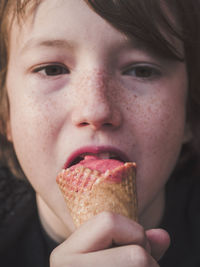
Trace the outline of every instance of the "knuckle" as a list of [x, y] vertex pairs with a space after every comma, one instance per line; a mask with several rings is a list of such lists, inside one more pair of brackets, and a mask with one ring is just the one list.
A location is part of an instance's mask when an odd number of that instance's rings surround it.
[[136, 245], [131, 245], [130, 247], [129, 245], [128, 257], [130, 261], [130, 266], [134, 264], [136, 264], [133, 266], [147, 267], [151, 266], [151, 261], [150, 256], [146, 251], [145, 249], [140, 246]]
[[50, 265], [50, 267], [58, 267], [56, 266], [62, 267], [66, 266], [71, 267], [75, 267], [75, 264], [74, 266], [73, 262], [69, 256], [65, 255], [65, 256], [64, 258], [61, 252], [59, 247], [58, 247], [54, 249], [50, 255], [49, 261]]
[[101, 223], [101, 227], [103, 228], [104, 232], [109, 232], [113, 230], [113, 229], [116, 225], [116, 214], [109, 212], [105, 211], [97, 215], [99, 220]]

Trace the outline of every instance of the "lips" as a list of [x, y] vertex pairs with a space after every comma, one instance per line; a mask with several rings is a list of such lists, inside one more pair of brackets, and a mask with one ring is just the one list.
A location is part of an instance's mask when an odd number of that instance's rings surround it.
[[87, 147], [83, 147], [73, 152], [68, 159], [64, 165], [63, 168], [66, 169], [72, 166], [77, 164], [81, 161], [84, 161], [85, 157], [89, 156], [93, 156], [100, 159], [108, 159], [115, 160], [123, 162], [128, 162], [129, 160], [126, 154], [120, 150], [116, 148], [112, 147], [104, 146], [89, 146]]

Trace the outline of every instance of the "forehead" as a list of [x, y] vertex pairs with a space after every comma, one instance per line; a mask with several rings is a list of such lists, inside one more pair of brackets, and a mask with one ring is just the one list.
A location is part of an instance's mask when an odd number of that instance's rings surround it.
[[[26, 18], [37, 17], [43, 22], [51, 16], [51, 19], [53, 16], [57, 18], [57, 10], [60, 9], [60, 14], [65, 12], [64, 22], [68, 20], [70, 13], [76, 14], [76, 20], [80, 20], [79, 15], [83, 13], [86, 15], [85, 18], [87, 18], [87, 12], [89, 15], [89, 9], [93, 11], [93, 19], [95, 16], [94, 12], [105, 18], [112, 23], [109, 17], [119, 18], [119, 26], [125, 22], [129, 23], [130, 16], [127, 20], [126, 15], [128, 14], [127, 9], [127, 5], [131, 14], [135, 14], [135, 16], [131, 16], [131, 20], [135, 23], [142, 24], [141, 18], [144, 19], [147, 17], [154, 21], [159, 22], [158, 18], [162, 16], [164, 17], [164, 20], [169, 19], [168, 22], [172, 21], [176, 23], [175, 18], [177, 14], [176, 9], [176, 4], [170, 1], [166, 0], [154, 0], [149, 6], [148, 1], [141, 0], [142, 4], [141, 5], [140, 0], [133, 0], [134, 6], [130, 1], [125, 4], [119, 0], [107, 0], [105, 5], [104, 0], [101, 2], [95, 0], [91, 1], [85, 0], [56, 0], [58, 1], [50, 0], [20, 0], [16, 3], [11, 5], [19, 16], [18, 18], [25, 14], [27, 15]], [[152, 11], [155, 9], [159, 12], [158, 16], [155, 18]], [[63, 16], [62, 15], [59, 20], [53, 21], [56, 26], [61, 21]], [[41, 13], [41, 10], [45, 11], [45, 16], [38, 16], [38, 13]], [[116, 14], [117, 9], [119, 4], [121, 10], [118, 10], [118, 14]], [[88, 16], [88, 21], [91, 21], [91, 16]], [[89, 26], [92, 27], [92, 22]], [[108, 10], [110, 6], [112, 9]]]
[[[37, 43], [45, 44], [48, 46], [55, 44], [58, 46], [63, 46], [64, 42], [58, 41], [60, 40], [69, 39], [71, 46], [75, 46], [74, 40], [78, 37], [82, 41], [87, 42], [88, 39], [94, 38], [97, 40], [101, 41], [102, 35], [106, 35], [108, 39], [115, 41], [120, 41], [125, 39], [125, 36], [120, 33], [110, 25], [102, 18], [89, 8], [87, 4], [82, 0], [61, 0], [57, 1], [53, 0], [43, 0], [32, 15], [31, 17], [26, 17], [21, 24], [14, 23], [11, 33], [18, 39], [20, 46], [24, 46], [27, 48]], [[47, 40], [57, 40], [53, 42]]]
[[[12, 54], [25, 55], [34, 51], [48, 48], [53, 49], [61, 49], [71, 51], [78, 51], [83, 48], [87, 49], [91, 53], [95, 53], [99, 55], [105, 56], [109, 54], [112, 55], [120, 51], [128, 51], [134, 48], [140, 50], [146, 49], [147, 48], [138, 41], [140, 40], [131, 40], [112, 26], [105, 20], [91, 9], [83, 0], [61, 0], [57, 1], [51, 0], [44, 0], [37, 8], [32, 16], [25, 19], [23, 26], [19, 25], [12, 28], [11, 37], [11, 42]], [[105, 48], [104, 52], [102, 48]]]
[[[32, 13], [32, 16], [26, 16], [21, 25], [14, 24], [15, 27], [12, 28], [12, 33], [14, 42], [18, 41], [19, 46], [25, 48], [29, 48], [35, 44], [45, 44], [48, 46], [54, 45], [61, 46], [76, 47], [77, 43], [76, 42], [77, 39], [86, 45], [90, 44], [91, 39], [95, 39], [96, 43], [108, 41], [113, 45], [117, 44], [123, 46], [125, 41], [129, 41], [129, 44], [133, 45], [133, 43], [128, 40], [127, 36], [109, 24], [108, 22], [89, 7], [84, 0], [42, 0]], [[137, 48], [148, 49], [149, 43], [135, 38], [131, 38]], [[165, 37], [178, 47], [178, 49], [182, 48], [182, 44], [170, 36]], [[28, 2], [33, 3], [31, 0]], [[65, 42], [67, 38], [68, 42]]]

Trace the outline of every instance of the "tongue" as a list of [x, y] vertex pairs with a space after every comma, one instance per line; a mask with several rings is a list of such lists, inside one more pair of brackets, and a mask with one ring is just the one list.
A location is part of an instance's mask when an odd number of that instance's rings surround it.
[[124, 163], [118, 160], [112, 159], [102, 159], [97, 156], [92, 155], [88, 155], [84, 157], [84, 159], [77, 164], [72, 166], [71, 168], [72, 170], [78, 166], [84, 166], [93, 170], [97, 170], [102, 173], [106, 172], [106, 170], [112, 170], [124, 164]]

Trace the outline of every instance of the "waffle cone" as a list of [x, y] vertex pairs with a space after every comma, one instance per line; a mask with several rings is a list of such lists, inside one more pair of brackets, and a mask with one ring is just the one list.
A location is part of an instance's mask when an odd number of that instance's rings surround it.
[[[137, 221], [137, 205], [136, 186], [135, 167], [135, 163], [126, 163], [111, 171], [107, 170], [105, 174], [98, 171], [89, 169], [88, 167], [79, 166], [73, 170], [67, 169], [58, 174], [57, 178], [57, 182], [66, 202], [76, 227], [78, 227], [84, 222], [93, 216], [103, 211], [106, 211], [120, 214]], [[122, 179], [118, 182], [113, 182], [110, 178], [118, 172], [122, 173]]]

